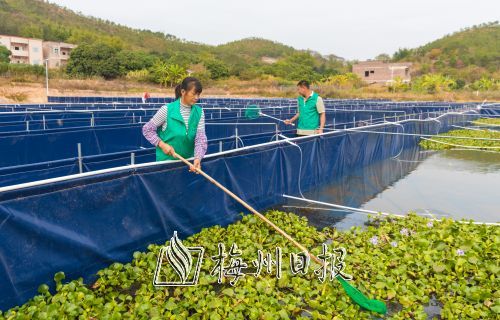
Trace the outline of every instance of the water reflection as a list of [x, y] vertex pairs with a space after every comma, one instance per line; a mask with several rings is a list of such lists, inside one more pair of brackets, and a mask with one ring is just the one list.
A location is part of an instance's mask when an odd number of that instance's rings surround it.
[[[417, 148], [404, 151], [398, 159], [388, 159], [370, 165], [355, 171], [319, 189], [304, 194], [306, 198], [358, 208], [402, 214], [413, 211], [423, 214], [432, 214], [437, 217], [448, 216], [458, 219], [473, 219], [477, 221], [496, 222], [500, 221], [500, 153], [465, 150], [450, 150], [441, 152], [425, 151]], [[343, 210], [333, 210], [316, 205], [308, 205], [303, 202], [289, 200], [282, 209], [307, 216], [311, 224], [320, 228], [334, 225], [341, 230], [355, 225], [363, 225], [366, 220], [366, 215]]]

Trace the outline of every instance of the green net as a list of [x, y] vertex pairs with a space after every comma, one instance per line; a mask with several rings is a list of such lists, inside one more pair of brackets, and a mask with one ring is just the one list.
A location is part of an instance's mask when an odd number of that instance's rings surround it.
[[353, 301], [364, 309], [376, 312], [380, 314], [385, 314], [387, 311], [386, 305], [384, 302], [367, 298], [366, 296], [357, 289], [351, 285], [349, 283], [339, 276], [336, 277], [341, 284], [343, 288], [346, 293]]
[[261, 110], [260, 110], [259, 106], [255, 105], [248, 105], [245, 111], [245, 117], [248, 119], [253, 120], [259, 118], [261, 114]]

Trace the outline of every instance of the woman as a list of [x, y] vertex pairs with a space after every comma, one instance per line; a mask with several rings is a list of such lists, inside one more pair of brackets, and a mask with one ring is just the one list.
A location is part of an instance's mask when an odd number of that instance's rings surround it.
[[164, 106], [154, 115], [152, 119], [143, 126], [143, 134], [146, 139], [156, 147], [156, 161], [170, 160], [174, 160], [173, 154], [176, 153], [185, 158], [190, 158], [194, 156], [194, 161], [190, 171], [195, 172], [201, 168], [201, 160], [205, 155], [207, 148], [207, 139], [205, 131], [205, 116], [201, 107], [195, 104], [199, 99], [202, 92], [202, 85], [198, 79], [191, 77], [187, 77], [175, 89], [176, 100]]

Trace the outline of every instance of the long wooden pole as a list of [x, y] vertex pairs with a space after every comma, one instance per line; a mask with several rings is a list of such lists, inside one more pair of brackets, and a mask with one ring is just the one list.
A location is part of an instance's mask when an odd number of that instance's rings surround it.
[[[252, 207], [235, 194], [229, 190], [213, 178], [200, 169], [194, 169], [200, 174], [223, 191], [237, 201], [255, 215], [279, 233], [291, 242], [291, 243], [302, 251], [308, 254], [309, 257], [320, 265], [325, 266], [326, 264], [325, 262], [317, 257], [313, 254], [308, 251], [303, 245], [298, 242], [283, 230]], [[191, 163], [178, 154], [174, 153], [173, 156], [179, 159], [183, 162], [190, 167], [194, 167]]]
[[[284, 231], [240, 198], [217, 181], [200, 169], [195, 168], [195, 171], [200, 174], [227, 194], [237, 201], [255, 215], [292, 243], [295, 246], [308, 255], [313, 261], [326, 268], [327, 263], [308, 251], [307, 249]], [[369, 310], [384, 314], [387, 312], [386, 305], [382, 302], [375, 300], [371, 300], [362, 294], [359, 290], [352, 286], [346, 281], [338, 275], [335, 278], [340, 282], [345, 292], [359, 305]], [[174, 152], [173, 156], [179, 159], [190, 167], [194, 167], [191, 163], [179, 155]]]

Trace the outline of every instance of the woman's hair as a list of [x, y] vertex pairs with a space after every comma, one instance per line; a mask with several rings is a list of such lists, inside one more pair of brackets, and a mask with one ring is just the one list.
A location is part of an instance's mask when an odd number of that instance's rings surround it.
[[196, 78], [192, 77], [185, 77], [181, 83], [181, 84], [177, 85], [175, 89], [175, 98], [176, 100], [180, 98], [182, 94], [181, 93], [182, 90], [185, 90], [186, 92], [191, 91], [194, 87], [196, 95], [197, 94], [201, 94], [203, 89], [202, 86], [201, 82]]

